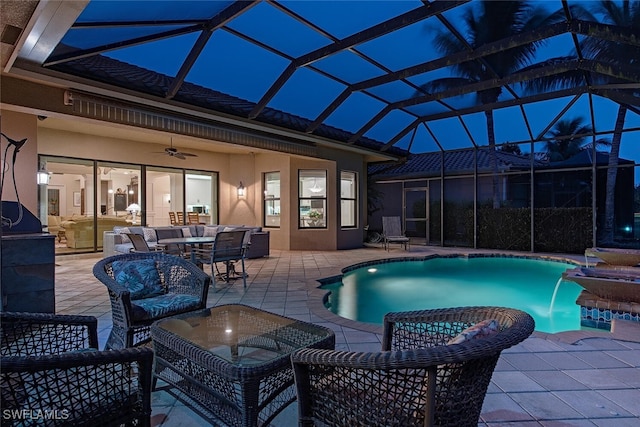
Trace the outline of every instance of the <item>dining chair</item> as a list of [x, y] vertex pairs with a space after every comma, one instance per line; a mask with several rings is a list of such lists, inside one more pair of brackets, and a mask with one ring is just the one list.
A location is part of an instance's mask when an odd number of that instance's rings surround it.
[[[201, 252], [198, 260], [204, 264], [211, 264], [212, 277], [220, 279], [227, 283], [234, 279], [243, 278], [243, 287], [246, 288], [246, 280], [247, 274], [245, 268], [245, 259], [247, 248], [247, 235], [250, 230], [241, 229], [237, 229], [232, 231], [226, 231], [218, 232], [210, 252], [203, 257]], [[221, 272], [218, 268], [217, 263], [223, 263], [225, 266], [225, 271]], [[236, 271], [236, 262], [239, 262], [241, 266], [241, 272]]]
[[[183, 237], [183, 232], [181, 228], [156, 228], [155, 231], [158, 242], [163, 239], [175, 238], [179, 238]], [[185, 257], [187, 252], [183, 245], [175, 244], [164, 244], [158, 243], [158, 247], [165, 253], [182, 257]]]
[[147, 252], [158, 251], [162, 249], [157, 246], [151, 248], [147, 243], [143, 235], [134, 233], [123, 233], [128, 236], [133, 246], [132, 250], [129, 252]]
[[172, 226], [177, 225], [178, 225], [177, 217], [175, 212], [169, 212], [170, 223]]
[[184, 212], [176, 212], [177, 220], [177, 224], [180, 225], [184, 224]]
[[188, 224], [199, 224], [199, 213], [197, 212], [187, 212], [187, 216]]

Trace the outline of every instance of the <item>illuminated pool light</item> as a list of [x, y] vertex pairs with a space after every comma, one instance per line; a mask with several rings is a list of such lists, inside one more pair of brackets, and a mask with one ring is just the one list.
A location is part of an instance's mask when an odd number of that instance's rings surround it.
[[367, 271], [370, 273], [374, 273], [377, 272], [377, 268], [369, 268]]

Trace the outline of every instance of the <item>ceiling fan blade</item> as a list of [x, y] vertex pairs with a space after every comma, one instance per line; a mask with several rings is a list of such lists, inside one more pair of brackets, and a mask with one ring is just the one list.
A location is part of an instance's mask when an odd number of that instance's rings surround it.
[[166, 147], [163, 152], [154, 152], [154, 154], [163, 154], [178, 158], [184, 160], [186, 159], [186, 156], [193, 157], [197, 157], [197, 155], [192, 153], [182, 152], [178, 151], [178, 149], [172, 146], [170, 147]]

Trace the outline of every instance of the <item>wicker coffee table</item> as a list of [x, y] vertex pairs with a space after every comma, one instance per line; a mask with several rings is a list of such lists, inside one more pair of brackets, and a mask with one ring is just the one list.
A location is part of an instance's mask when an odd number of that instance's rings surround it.
[[167, 382], [169, 392], [175, 387], [194, 403], [197, 410], [215, 424], [220, 420], [232, 426], [255, 426], [269, 424], [274, 417], [296, 398], [290, 354], [303, 347], [334, 349], [336, 336], [330, 329], [282, 316], [244, 305], [232, 304], [218, 306], [161, 320], [152, 325], [151, 332], [155, 353], [155, 378]]

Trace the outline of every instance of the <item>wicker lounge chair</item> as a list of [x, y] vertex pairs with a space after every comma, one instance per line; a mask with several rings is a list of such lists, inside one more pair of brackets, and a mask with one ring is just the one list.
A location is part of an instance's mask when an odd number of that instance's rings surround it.
[[389, 243], [398, 243], [404, 246], [405, 251], [410, 243], [410, 238], [404, 235], [402, 231], [401, 222], [399, 216], [386, 216], [382, 218], [383, 226], [383, 241], [385, 249], [389, 250]]
[[[530, 315], [518, 310], [496, 307], [463, 307], [387, 314], [384, 319], [384, 334], [381, 352], [352, 352], [310, 349], [299, 350], [292, 355], [299, 408], [299, 425], [356, 426], [477, 426], [485, 394], [501, 351], [524, 340], [534, 331], [534, 320]], [[488, 319], [496, 319], [499, 332], [459, 343], [446, 345], [450, 340], [472, 325]]]
[[[2, 425], [45, 425], [49, 426], [90, 425], [129, 425], [150, 426], [153, 352], [147, 348], [106, 351], [98, 351], [97, 322], [96, 317], [45, 314], [39, 313], [16, 313], [6, 312], [0, 314], [1, 356], [1, 405], [3, 413]], [[35, 414], [49, 414], [47, 418], [30, 418]]]
[[95, 264], [93, 270], [94, 276], [107, 286], [112, 308], [113, 327], [107, 343], [107, 349], [129, 347], [145, 343], [150, 340], [150, 325], [156, 320], [177, 314], [205, 308], [211, 278], [194, 264], [182, 258], [160, 252], [149, 252], [147, 253], [131, 253], [104, 258]]

